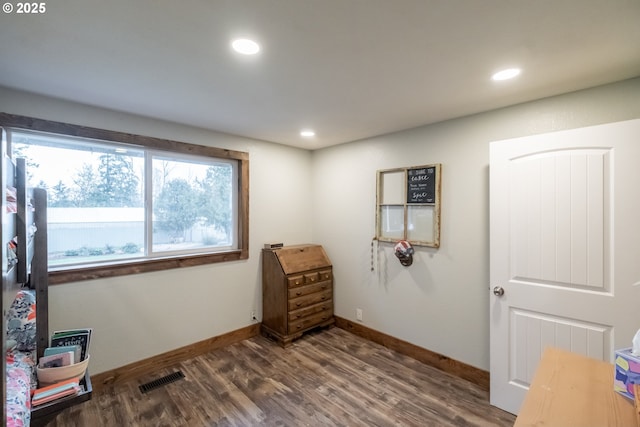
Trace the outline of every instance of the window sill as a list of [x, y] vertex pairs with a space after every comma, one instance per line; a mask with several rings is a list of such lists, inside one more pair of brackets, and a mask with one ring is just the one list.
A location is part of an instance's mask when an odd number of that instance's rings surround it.
[[48, 275], [50, 285], [54, 285], [81, 281], [159, 271], [178, 268], [189, 267], [224, 262], [248, 259], [248, 250], [244, 249], [218, 253], [197, 255], [181, 256], [166, 258], [144, 260], [123, 264], [105, 264], [97, 266], [86, 266], [54, 271], [50, 271]]

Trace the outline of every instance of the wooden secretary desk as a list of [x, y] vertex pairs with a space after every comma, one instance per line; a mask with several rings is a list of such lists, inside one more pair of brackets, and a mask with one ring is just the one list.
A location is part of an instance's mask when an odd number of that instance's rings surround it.
[[333, 325], [335, 321], [333, 314], [333, 282], [332, 265], [322, 246], [307, 244], [308, 245], [287, 246], [277, 249], [263, 249], [262, 285], [263, 295], [263, 316], [261, 330], [264, 335], [276, 340], [284, 347], [291, 345], [292, 341], [300, 337], [306, 332], [314, 328]]

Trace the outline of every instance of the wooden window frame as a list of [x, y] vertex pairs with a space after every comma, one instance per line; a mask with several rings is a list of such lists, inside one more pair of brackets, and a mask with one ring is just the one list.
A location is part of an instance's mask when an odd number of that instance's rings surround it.
[[0, 113], [0, 127], [40, 131], [60, 135], [123, 143], [156, 150], [238, 161], [238, 210], [237, 219], [238, 249], [204, 254], [162, 256], [140, 260], [120, 261], [98, 265], [72, 266], [57, 270], [48, 271], [49, 284], [53, 285], [72, 282], [127, 275], [224, 262], [249, 259], [249, 153], [199, 145], [152, 137], [76, 125], [5, 113]]
[[[440, 248], [440, 226], [441, 172], [442, 164], [432, 164], [408, 167], [381, 170], [377, 170], [376, 189], [376, 231], [375, 240], [393, 243], [403, 239], [414, 245], [435, 248]], [[408, 225], [410, 221], [410, 212], [411, 208], [428, 208], [432, 210], [429, 224], [431, 239], [421, 239], [412, 237]], [[422, 184], [411, 184], [411, 178], [412, 172], [419, 172], [422, 176], [426, 170], [432, 170], [434, 180], [430, 182], [430, 189], [432, 200], [420, 200], [421, 196], [416, 193], [423, 191]], [[383, 210], [392, 208], [401, 213], [401, 222], [395, 232], [400, 235], [391, 236], [383, 231], [383, 220], [390, 217], [388, 211], [386, 218]], [[389, 186], [384, 179], [396, 175], [395, 185]], [[391, 195], [385, 195], [385, 189], [390, 190]], [[428, 228], [418, 230], [424, 233]]]

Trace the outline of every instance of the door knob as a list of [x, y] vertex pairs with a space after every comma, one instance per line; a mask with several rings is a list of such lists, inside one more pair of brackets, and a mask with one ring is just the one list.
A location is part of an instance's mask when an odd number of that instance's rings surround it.
[[504, 290], [501, 286], [497, 286], [493, 288], [493, 294], [496, 296], [500, 297], [504, 295]]

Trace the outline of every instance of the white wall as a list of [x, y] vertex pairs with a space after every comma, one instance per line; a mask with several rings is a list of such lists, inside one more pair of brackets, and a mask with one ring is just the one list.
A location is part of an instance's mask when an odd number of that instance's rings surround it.
[[[0, 111], [205, 145], [250, 152], [250, 260], [53, 286], [50, 290], [50, 328], [55, 329], [89, 326], [95, 328], [91, 367], [92, 375], [249, 325], [249, 312], [254, 309], [261, 315], [260, 249], [265, 241], [282, 241], [288, 244], [313, 242], [323, 244], [335, 267], [336, 315], [355, 321], [355, 308], [362, 308], [366, 326], [483, 369], [489, 368], [488, 333], [489, 272], [488, 267], [488, 143], [494, 140], [640, 117], [640, 78], [632, 80], [312, 152], [86, 106], [0, 88]], [[371, 272], [370, 245], [375, 229], [375, 170], [439, 162], [443, 164], [441, 248], [437, 250], [418, 248], [412, 267], [403, 268], [392, 254], [390, 245], [380, 244], [375, 272]]]
[[260, 249], [266, 241], [282, 241], [288, 244], [309, 243], [312, 237], [310, 184], [311, 155], [309, 151], [209, 131], [52, 99], [0, 87], [0, 111], [64, 122], [249, 152], [250, 161], [250, 256], [248, 260], [60, 285], [50, 286], [50, 330], [78, 327], [93, 327], [90, 370], [95, 374], [249, 325], [252, 309], [261, 317], [261, 296]]
[[[313, 155], [314, 241], [323, 245], [334, 264], [336, 315], [355, 321], [356, 308], [363, 309], [363, 322], [366, 326], [485, 370], [489, 369], [489, 178], [489, 141], [630, 119], [640, 117], [640, 77], [631, 80], [392, 134], [316, 151]], [[375, 256], [376, 268], [371, 272], [371, 242], [375, 232], [375, 194], [376, 170], [442, 162], [442, 210], [441, 245], [439, 249], [418, 248], [412, 267], [402, 267], [393, 254], [391, 244], [381, 244]]]

